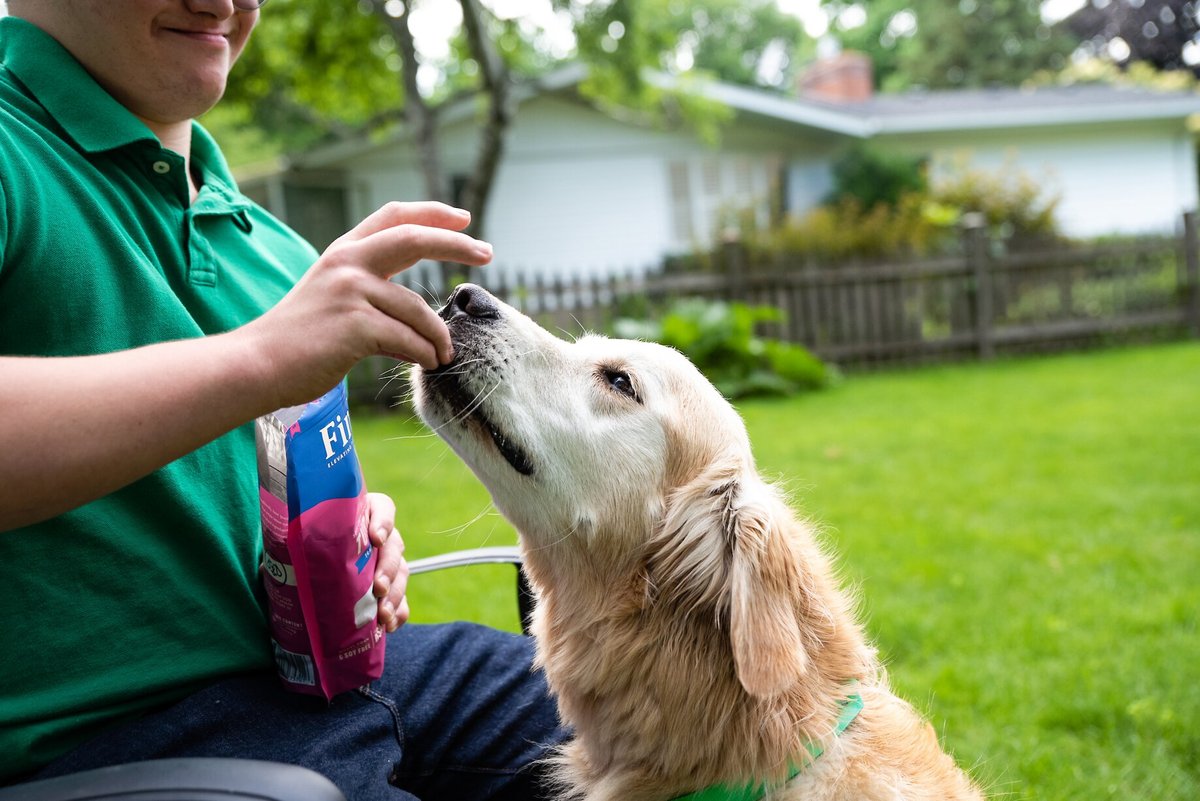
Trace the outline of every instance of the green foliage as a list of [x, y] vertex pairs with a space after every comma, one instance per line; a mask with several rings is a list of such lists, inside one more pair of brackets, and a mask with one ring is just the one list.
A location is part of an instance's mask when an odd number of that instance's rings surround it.
[[904, 157], [873, 156], [851, 162], [866, 165], [848, 173], [852, 180], [842, 181], [833, 194], [841, 199], [819, 206], [798, 218], [793, 217], [766, 231], [745, 230], [744, 235], [753, 259], [762, 260], [785, 255], [821, 264], [870, 259], [917, 257], [953, 250], [960, 238], [959, 223], [967, 212], [981, 212], [995, 235], [1023, 240], [1055, 237], [1058, 231], [1055, 212], [1059, 198], [1048, 194], [1039, 184], [1011, 163], [993, 171], [972, 167], [962, 159], [935, 168], [927, 187], [906, 189], [898, 178], [895, 182], [895, 200], [878, 199], [870, 206], [856, 195], [861, 176], [881, 173], [872, 164], [905, 164]]
[[1035, 73], [1023, 85], [1033, 88], [1045, 86], [1067, 86], [1095, 84], [1112, 86], [1141, 88], [1164, 92], [1196, 92], [1200, 87], [1200, 81], [1191, 71], [1183, 69], [1159, 70], [1145, 62], [1137, 61], [1120, 66], [1105, 58], [1093, 57], [1072, 60], [1065, 68], [1057, 71], [1046, 70]]
[[1035, 180], [1012, 163], [1007, 163], [996, 170], [986, 170], [969, 166], [965, 156], [959, 156], [955, 163], [939, 168], [931, 186], [931, 196], [937, 202], [964, 212], [971, 211], [983, 213], [990, 228], [1002, 235], [1020, 238], [1044, 238], [1053, 236], [1058, 232], [1055, 211], [1060, 199], [1057, 195], [1050, 194]]
[[280, 138], [271, 136], [255, 123], [248, 108], [239, 104], [220, 103], [198, 120], [210, 132], [221, 145], [222, 152], [229, 164], [235, 167], [265, 163], [284, 154], [286, 145]]
[[[821, 4], [835, 17], [832, 32], [846, 48], [867, 52], [873, 60], [877, 85], [884, 91], [901, 91], [915, 87], [931, 89], [977, 88], [993, 85], [1018, 85], [1037, 71], [1062, 68], [1080, 40], [1062, 29], [1049, 27], [1041, 20], [1041, 0], [873, 0], [870, 4], [848, 0], [826, 0]], [[857, 24], [864, 9], [866, 15], [865, 24]]]
[[832, 167], [834, 186], [829, 199], [835, 203], [852, 198], [864, 208], [872, 209], [881, 202], [895, 206], [904, 194], [924, 192], [926, 188], [926, 181], [923, 167], [924, 159], [912, 157], [863, 143], [856, 143], [845, 151], [834, 163]]
[[[555, 6], [567, 11], [574, 21], [580, 58], [599, 70], [611, 69], [622, 73], [630, 86], [640, 82], [635, 70], [648, 65], [670, 73], [694, 72], [741, 85], [785, 85], [790, 71], [813, 47], [797, 16], [783, 12], [773, 0], [702, 0], [690, 2], [675, 0], [615, 0], [609, 4], [577, 0], [556, 0]], [[774, 72], [767, 62], [778, 59], [784, 68]]]
[[[801, 50], [811, 46], [797, 18], [782, 12], [772, 0], [707, 0], [685, 3], [674, 0], [617, 0], [607, 3], [560, 0], [555, 5], [572, 15], [577, 41], [577, 58], [589, 66], [589, 75], [580, 88], [583, 95], [620, 118], [635, 116], [642, 122], [659, 128], [686, 126], [711, 145], [718, 140], [722, 126], [734, 116], [727, 107], [687, 91], [687, 81], [711, 78], [747, 85], [779, 85], [789, 80], [787, 65], [799, 63]], [[643, 69], [651, 68], [680, 77], [682, 87], [669, 90], [643, 80]], [[776, 55], [785, 68], [764, 74], [769, 51]]]
[[[694, 64], [685, 74], [756, 84], [765, 54], [772, 50], [784, 65], [800, 63], [800, 49], [811, 46], [798, 20], [767, 0], [709, 0], [685, 4], [672, 0], [589, 2], [582, 0], [555, 0], [554, 4], [575, 26], [575, 51], [561, 53], [544, 32], [524, 18], [500, 19], [485, 9], [483, 23], [514, 80], [540, 75], [570, 59], [587, 64], [592, 73], [581, 89], [586, 96], [621, 113], [639, 115], [650, 124], [693, 126], [704, 140], [715, 142], [720, 126], [732, 116], [725, 108], [678, 91], [668, 93], [641, 80], [644, 67], [679, 73], [678, 55], [687, 50]], [[316, 4], [297, 0], [272, 0], [232, 76], [223, 106], [231, 108], [230, 116], [219, 116], [209, 122], [216, 132], [255, 142], [244, 156], [237, 150], [237, 163], [260, 161], [283, 152], [301, 150], [331, 136], [359, 130], [369, 123], [398, 121], [405, 101], [398, 44], [382, 13], [368, 0], [332, 0]], [[458, 93], [480, 89], [480, 73], [460, 28], [450, 39], [445, 57], [422, 57], [422, 66], [438, 76], [428, 102], [435, 106]], [[784, 82], [786, 71], [777, 71], [770, 80]], [[257, 135], [245, 132], [250, 125], [261, 130]]]
[[398, 108], [404, 99], [394, 42], [385, 24], [366, 4], [351, 0], [311, 3], [304, 0], [273, 0], [264, 10], [257, 27], [233, 72], [222, 104], [260, 129], [277, 153], [305, 148], [332, 133], [360, 126], [384, 110]]
[[782, 318], [779, 310], [768, 306], [753, 307], [738, 303], [714, 302], [697, 299], [684, 299], [674, 303], [659, 320], [622, 318], [614, 323], [614, 333], [620, 337], [655, 341], [674, 348], [686, 355], [726, 397], [735, 398], [759, 395], [787, 395], [828, 386], [833, 376], [830, 369], [803, 347], [757, 336], [755, 330], [760, 323], [777, 322]]
[[953, 240], [958, 213], [947, 214], [945, 209], [923, 193], [909, 192], [902, 195], [895, 204], [880, 203], [868, 208], [851, 196], [837, 203], [819, 206], [799, 218], [789, 218], [780, 225], [762, 234], [748, 238], [749, 249], [756, 259], [771, 255], [799, 256], [808, 261], [821, 265], [855, 260], [926, 255]]

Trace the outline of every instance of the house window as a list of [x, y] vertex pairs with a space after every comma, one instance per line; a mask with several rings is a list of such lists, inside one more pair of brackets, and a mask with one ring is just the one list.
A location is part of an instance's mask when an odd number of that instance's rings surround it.
[[677, 246], [711, 245], [725, 228], [739, 225], [748, 212], [758, 225], [767, 225], [771, 218], [774, 191], [777, 185], [774, 176], [781, 168], [782, 160], [772, 156], [758, 157], [740, 155], [675, 161], [669, 163], [669, 175], [673, 237]]

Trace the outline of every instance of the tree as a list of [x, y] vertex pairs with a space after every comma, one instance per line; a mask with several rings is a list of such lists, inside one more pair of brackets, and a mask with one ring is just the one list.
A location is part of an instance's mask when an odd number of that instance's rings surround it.
[[885, 91], [897, 91], [917, 87], [932, 89], [978, 88], [993, 85], [1017, 85], [1039, 70], [1062, 68], [1078, 41], [1067, 32], [1047, 25], [1040, 16], [1041, 0], [874, 0], [868, 3], [827, 0], [822, 4], [833, 21], [831, 31], [845, 48], [864, 51], [874, 59], [876, 84]]
[[[773, 0], [707, 0], [703, 2], [681, 2], [677, 0], [641, 0], [624, 5], [614, 2], [608, 11], [598, 10], [580, 18], [580, 50], [592, 63], [599, 59], [600, 53], [588, 51], [598, 45], [601, 51], [612, 47], [604, 38], [610, 27], [632, 24], [642, 40], [643, 55], [625, 64], [650, 64], [668, 72], [680, 73], [692, 71], [726, 82], [748, 86], [778, 87], [786, 83], [794, 66], [814, 49], [797, 17], [783, 12]], [[593, 10], [599, 3], [582, 7]]]
[[[450, 202], [450, 185], [443, 171], [438, 140], [437, 106], [422, 94], [417, 82], [421, 61], [409, 22], [413, 4], [381, 0], [338, 0], [315, 4], [294, 0], [279, 0], [272, 8], [239, 70], [241, 77], [231, 87], [229, 102], [249, 112], [242, 116], [276, 135], [279, 143], [286, 148], [302, 148], [330, 135], [346, 135], [385, 118], [399, 108], [412, 134], [425, 182], [425, 197]], [[481, 91], [486, 100], [487, 111], [476, 164], [460, 201], [473, 212], [472, 232], [478, 235], [486, 223], [486, 203], [502, 151], [504, 135], [511, 118], [511, 78], [493, 43], [488, 16], [478, 0], [459, 0], [467, 49], [479, 69]]]
[[306, 3], [301, 0], [277, 0], [268, 7], [231, 78], [224, 101], [216, 109], [233, 123], [257, 127], [269, 140], [269, 151], [301, 150], [324, 138], [347, 135], [369, 121], [382, 108], [398, 108], [403, 101], [403, 89], [398, 80], [398, 59], [380, 21], [353, 2]]
[[[463, 20], [444, 61], [434, 62], [419, 51], [411, 19], [422, 7], [422, 0], [332, 0], [322, 3], [274, 0], [230, 87], [224, 119], [262, 127], [280, 149], [292, 150], [400, 118], [412, 133], [429, 198], [450, 200], [450, 185], [441, 162], [438, 133], [440, 109], [469, 92], [479, 98], [479, 146], [475, 163], [458, 201], [473, 212], [472, 234], [481, 235], [486, 223], [487, 205], [514, 112], [515, 86], [571, 58], [591, 67], [582, 91], [598, 102], [632, 107], [654, 122], [702, 125], [720, 117], [709, 104], [663, 91], [642, 81], [644, 68], [708, 74], [739, 82], [780, 83], [804, 40], [798, 20], [780, 12], [772, 0], [707, 0], [683, 4], [674, 0], [615, 0], [605, 3], [582, 0], [553, 0], [554, 7], [571, 22], [575, 47], [557, 54], [526, 20], [498, 18], [482, 0], [456, 0]], [[433, 89], [423, 91], [417, 76], [431, 69], [440, 76]]]
[[1085, 42], [1085, 47], [1095, 53], [1106, 52], [1118, 63], [1144, 62], [1164, 71], [1187, 69], [1200, 77], [1200, 22], [1197, 18], [1200, 6], [1192, 0], [1111, 0], [1100, 2], [1093, 0], [1063, 21], [1062, 26]]

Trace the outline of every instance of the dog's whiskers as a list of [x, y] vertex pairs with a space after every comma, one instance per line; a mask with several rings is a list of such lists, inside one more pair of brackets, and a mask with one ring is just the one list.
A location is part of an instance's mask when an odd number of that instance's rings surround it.
[[588, 329], [573, 312], [569, 315], [579, 329], [579, 333], [576, 334], [559, 326], [558, 330], [563, 336], [567, 338], [573, 343], [577, 342], [579, 338], [588, 334]]
[[565, 534], [555, 541], [534, 547], [526, 546], [527, 551], [535, 552], [545, 550], [556, 546], [569, 539], [579, 531], [582, 521], [577, 521], [567, 530]]
[[438, 426], [431, 428], [429, 435], [434, 435], [451, 425], [455, 423], [466, 419], [478, 409], [504, 382], [499, 380], [484, 394], [477, 394], [475, 397], [464, 410], [456, 414]]
[[489, 502], [482, 510], [469, 520], [465, 522], [447, 529], [429, 531], [430, 534], [453, 536], [457, 536], [463, 534], [468, 528], [476, 523], [492, 512], [494, 513], [494, 506]]
[[436, 469], [443, 463], [450, 451], [448, 448], [442, 448], [438, 457], [429, 467], [429, 468], [422, 477], [420, 481], [427, 481]]
[[438, 297], [438, 293], [434, 289], [430, 283], [420, 280], [414, 282], [414, 288], [430, 298], [434, 298]]
[[469, 371], [462, 369], [473, 364], [482, 363], [486, 361], [483, 357], [476, 357], [462, 360], [455, 363], [452, 369], [445, 370], [441, 375], [465, 375]]
[[502, 385], [503, 381], [498, 381], [484, 394], [478, 395], [473, 399], [468, 407], [436, 427], [431, 428], [425, 433], [413, 435], [405, 435], [388, 438], [384, 441], [395, 441], [436, 438], [441, 430], [455, 423], [466, 419], [473, 413]]

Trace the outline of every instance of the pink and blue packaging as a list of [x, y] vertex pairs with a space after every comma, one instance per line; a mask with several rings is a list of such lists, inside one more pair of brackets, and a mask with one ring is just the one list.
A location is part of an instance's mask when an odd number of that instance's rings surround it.
[[372, 592], [377, 554], [369, 539], [366, 491], [353, 441], [344, 382], [319, 399], [305, 405], [285, 408], [259, 418], [255, 423], [264, 550], [262, 569], [268, 601], [272, 641], [279, 677], [290, 690], [330, 698], [339, 693], [368, 684], [382, 674], [386, 638], [377, 618], [377, 601]]

